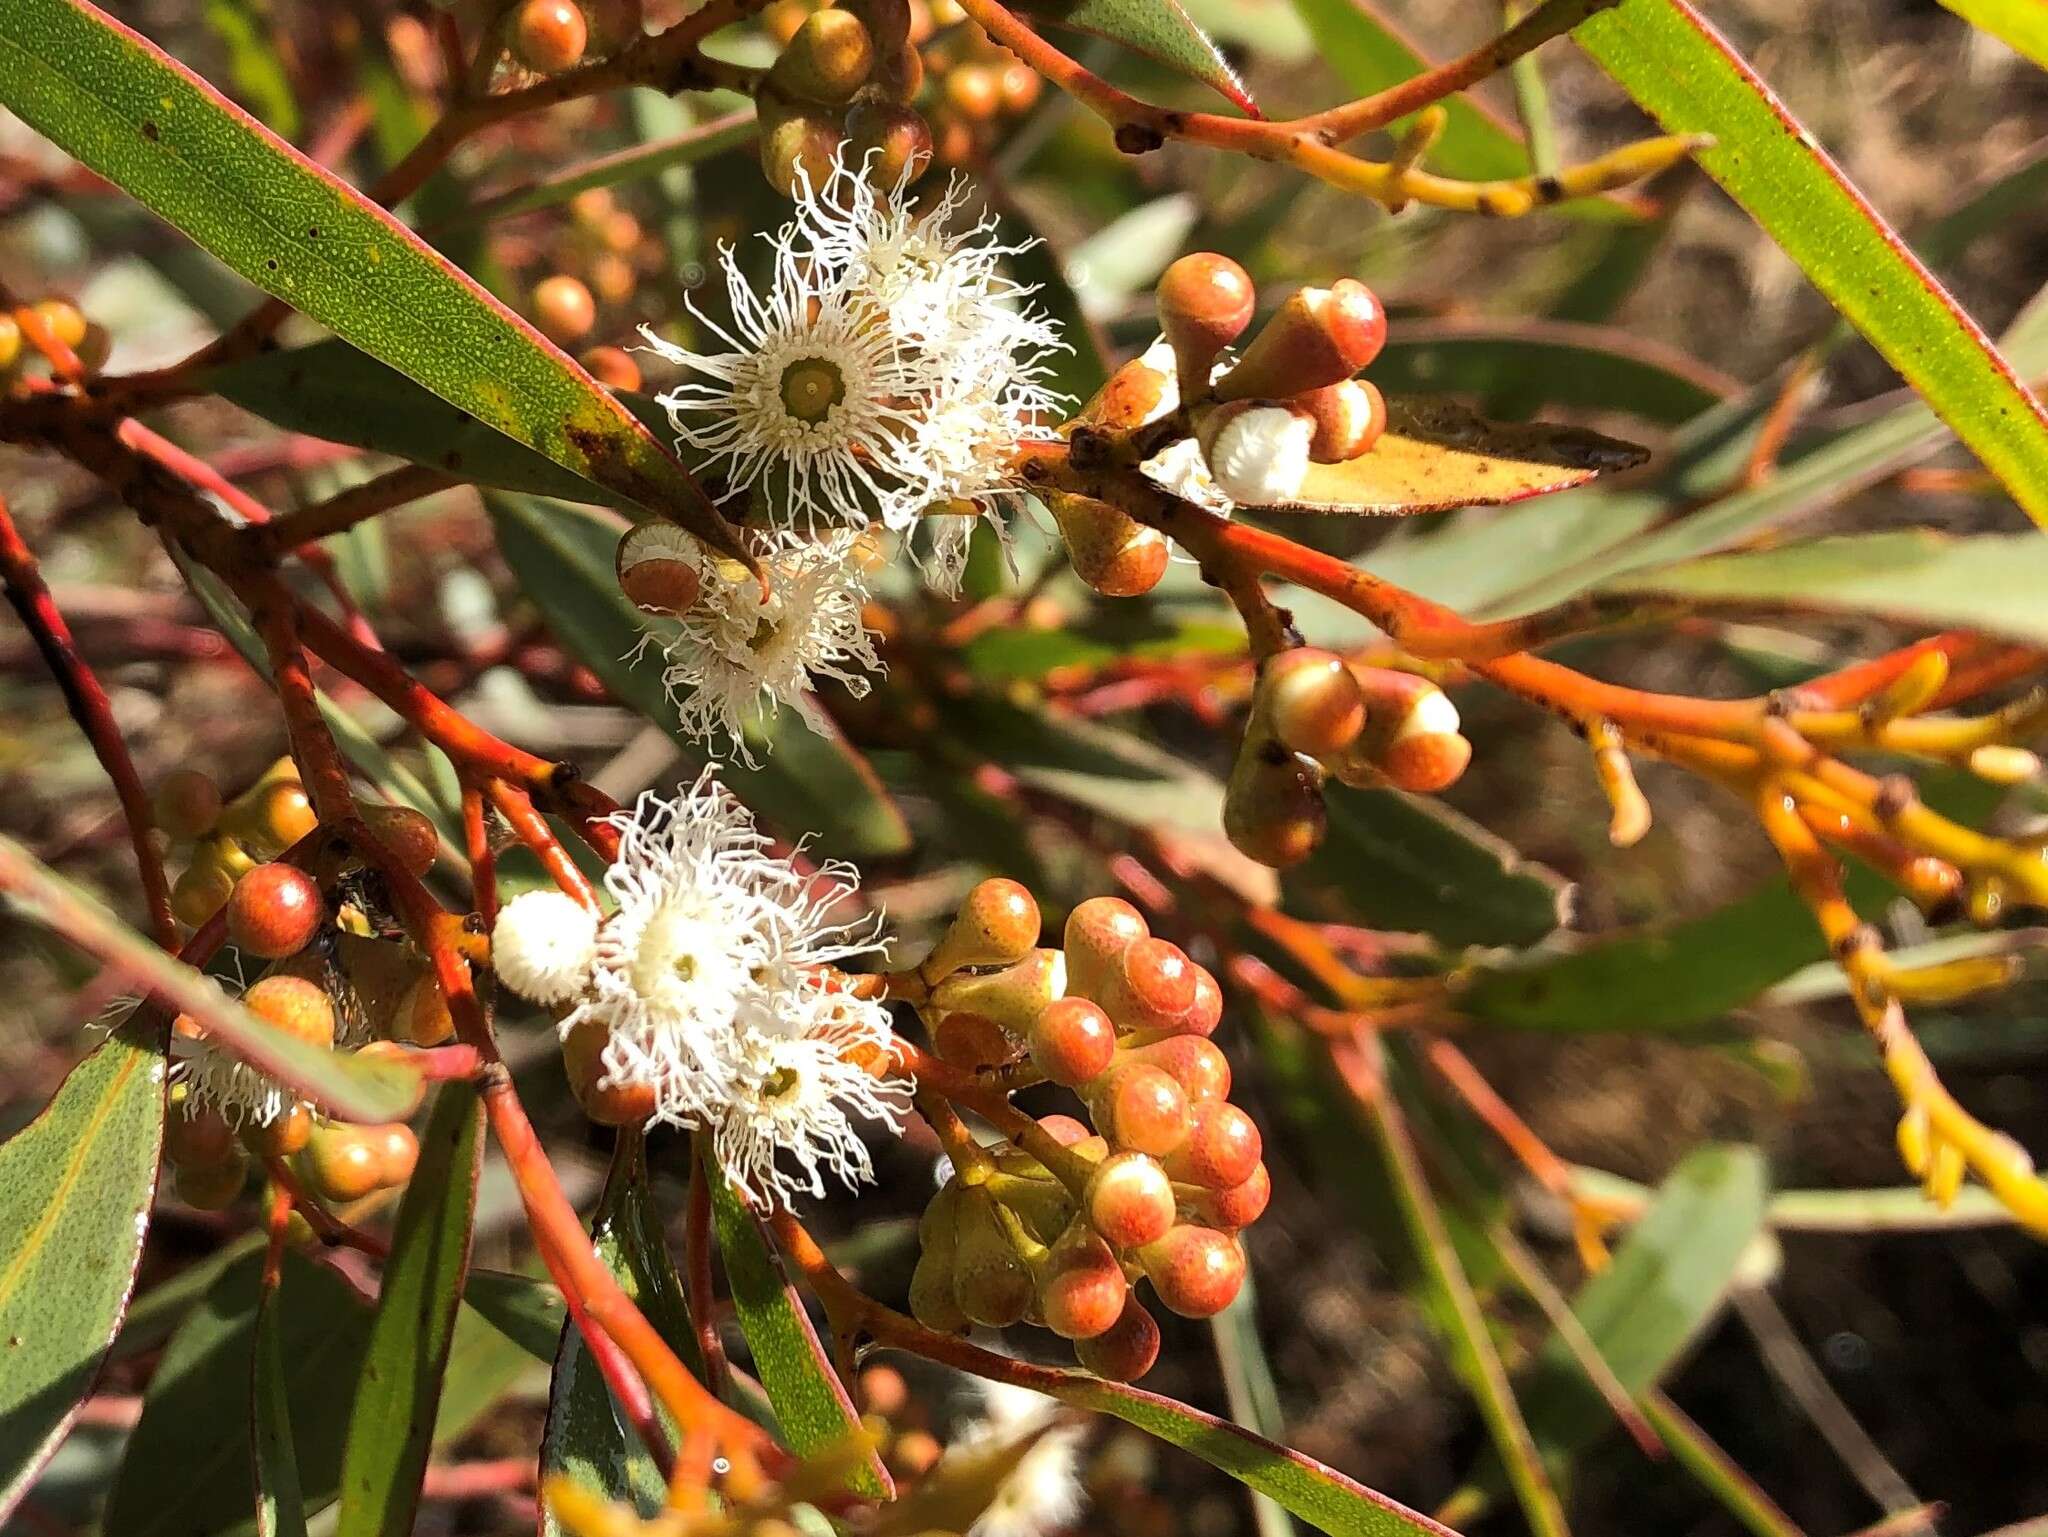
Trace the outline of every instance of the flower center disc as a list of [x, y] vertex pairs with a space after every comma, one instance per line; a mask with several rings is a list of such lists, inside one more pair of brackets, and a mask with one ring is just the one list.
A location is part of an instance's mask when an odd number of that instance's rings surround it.
[[780, 397], [785, 410], [797, 420], [809, 424], [821, 423], [846, 397], [844, 377], [836, 365], [826, 359], [806, 358], [791, 363], [784, 368], [780, 384]]

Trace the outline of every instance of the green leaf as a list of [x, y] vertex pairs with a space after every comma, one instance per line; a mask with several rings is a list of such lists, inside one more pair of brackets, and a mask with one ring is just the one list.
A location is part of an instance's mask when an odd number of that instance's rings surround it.
[[1334, 1537], [1456, 1537], [1445, 1527], [1316, 1460], [1206, 1412], [1157, 1394], [1072, 1373], [1050, 1373], [1042, 1390], [1075, 1407], [1109, 1414], [1194, 1454], [1255, 1491], [1267, 1495], [1292, 1514]]
[[[860, 1416], [827, 1356], [808, 1316], [756, 1220], [707, 1157], [698, 1176], [710, 1179], [713, 1216], [736, 1315], [788, 1446], [801, 1459], [841, 1445], [860, 1428]], [[854, 1491], [873, 1498], [894, 1498], [894, 1484], [877, 1457], [870, 1455], [851, 1476]]]
[[[621, 526], [592, 510], [505, 495], [486, 497], [501, 550], [528, 596], [539, 606], [560, 642], [599, 677], [616, 697], [676, 736], [686, 760], [701, 765], [705, 754], [683, 740], [675, 709], [661, 681], [662, 663], [658, 649], [637, 650], [648, 629], [619, 588], [613, 564]], [[909, 828], [866, 762], [840, 735], [812, 732], [793, 710], [784, 710], [748, 740], [760, 763], [727, 762], [720, 771], [727, 786], [771, 821], [797, 832], [815, 831], [825, 849], [853, 856], [897, 853], [910, 846]]]
[[[1255, 1275], [1248, 1268], [1242, 1286], [1230, 1305], [1211, 1320], [1211, 1329], [1231, 1416], [1260, 1434], [1276, 1439], [1285, 1433], [1284, 1418], [1273, 1373], [1258, 1328]], [[1295, 1529], [1283, 1510], [1268, 1495], [1252, 1493], [1254, 1524], [1261, 1537], [1288, 1537]]]
[[638, 421], [535, 330], [390, 216], [271, 133], [147, 40], [80, 0], [13, 0], [0, 15], [0, 100], [77, 159], [133, 195], [240, 274], [489, 425], [639, 505], [664, 512], [721, 549], [736, 553], [735, 537], [688, 474]]
[[2028, 515], [2048, 525], [2048, 415], [1987, 338], [1896, 236], [1759, 77], [1684, 0], [1624, 0], [1575, 29], [1578, 43], [1671, 133], [1710, 133], [1718, 142], [1698, 155], [1701, 165], [1765, 230], [2001, 481]]
[[120, 1326], [140, 1257], [157, 1173], [164, 1112], [165, 1064], [162, 1046], [131, 1025], [113, 1034], [68, 1075], [55, 1097], [36, 1119], [0, 1146], [0, 1524], [4, 1524], [68, 1428]]
[[1647, 450], [1585, 429], [1559, 425], [1488, 422], [1450, 400], [1396, 397], [1388, 398], [1388, 428], [1370, 450], [1356, 458], [1336, 464], [1312, 464], [1296, 496], [1270, 505], [1275, 509], [1401, 515], [1516, 502], [1582, 485], [1596, 476], [1633, 467], [1648, 458]]
[[202, 14], [206, 25], [228, 54], [230, 75], [238, 92], [267, 126], [288, 141], [299, 132], [299, 112], [295, 94], [270, 33], [273, 24], [268, 5], [258, 0], [205, 0]]
[[1777, 880], [1698, 919], [1553, 952], [1548, 950], [1504, 960], [1474, 972], [1456, 995], [1458, 1010], [1488, 1024], [1516, 1029], [1577, 1033], [1611, 1031], [1678, 1033], [1704, 1028], [1803, 966], [1823, 957], [1827, 950], [1806, 908], [1784, 880]]
[[[640, 1437], [627, 1423], [573, 1321], [560, 1326], [540, 1455], [543, 1476], [562, 1474], [616, 1502], [633, 1504], [644, 1518], [659, 1514], [665, 1501], [666, 1483]], [[647, 1176], [643, 1142], [637, 1137], [621, 1140], [592, 1224], [593, 1246], [649, 1320], [695, 1373], [702, 1373], [701, 1355], [682, 1287], [662, 1237], [662, 1224]], [[543, 1512], [543, 1537], [555, 1537], [564, 1530], [550, 1512]]]
[[[637, 144], [584, 162], [541, 179], [507, 189], [478, 200], [436, 229], [465, 228], [569, 202], [583, 191], [652, 176], [698, 162], [750, 142], [756, 135], [755, 113], [749, 104], [664, 138]], [[744, 101], [740, 97], [724, 95], [727, 102]]]
[[499, 1271], [472, 1269], [464, 1286], [465, 1301], [471, 1309], [530, 1358], [544, 1364], [552, 1363], [567, 1314], [560, 1292], [546, 1280]]
[[[1655, 1385], [1719, 1308], [1745, 1251], [1763, 1228], [1768, 1184], [1762, 1152], [1750, 1146], [1710, 1145], [1691, 1152], [1659, 1188], [1654, 1204], [1616, 1249], [1611, 1264], [1581, 1287], [1572, 1309], [1621, 1384], [1639, 1396]], [[1552, 1456], [1569, 1455], [1613, 1423], [1612, 1417], [1562, 1341], [1552, 1338], [1541, 1351], [1522, 1396], [1531, 1424]]]
[[278, 1292], [267, 1288], [258, 1298], [252, 1356], [252, 1444], [258, 1537], [304, 1537], [306, 1521], [292, 1432], [278, 1319]]
[[1940, 0], [1944, 6], [1976, 27], [1996, 37], [2022, 56], [2043, 69], [2048, 69], [2048, 11], [2035, 0]]
[[1804, 1537], [1803, 1533], [1731, 1457], [1659, 1390], [1643, 1394], [1642, 1409], [1647, 1420], [1676, 1460], [1715, 1500], [1757, 1537]]
[[[262, 1255], [253, 1253], [227, 1270], [172, 1339], [154, 1375], [108, 1503], [103, 1530], [127, 1537], [204, 1537], [232, 1531], [253, 1531], [253, 1460], [249, 1400]], [[370, 1311], [336, 1272], [287, 1252], [276, 1306], [280, 1354], [300, 1476], [311, 1506], [326, 1502], [310, 1492], [333, 1489], [339, 1476], [350, 1395], [340, 1386], [352, 1382], [369, 1335]]]
[[1253, 117], [1260, 115], [1254, 101], [1219, 49], [1188, 14], [1179, 0], [1027, 0], [1016, 8], [1026, 14], [1123, 45], [1209, 87]]
[[451, 1082], [441, 1087], [420, 1144], [419, 1161], [401, 1204], [366, 1355], [356, 1385], [341, 1482], [339, 1537], [402, 1537], [411, 1531], [428, 1458], [468, 1262], [483, 1144], [482, 1103], [471, 1084]]
[[142, 938], [12, 840], [0, 835], [0, 889], [13, 897], [32, 916], [150, 993], [189, 1015], [238, 1056], [342, 1118], [383, 1123], [407, 1114], [419, 1102], [420, 1080], [417, 1071], [400, 1063], [362, 1061], [353, 1054], [320, 1049], [260, 1021], [203, 976]]
[[1735, 380], [1681, 353], [1618, 328], [1553, 320], [1431, 319], [1396, 323], [1369, 376], [1384, 391], [1391, 393], [1460, 393], [1488, 400], [1510, 390], [1531, 405], [1626, 413], [1657, 424], [1678, 425], [1737, 392]]
[[1628, 572], [1604, 585], [1610, 590], [1678, 598], [1701, 606], [1862, 614], [1929, 628], [1960, 626], [2038, 643], [2048, 639], [2048, 543], [2033, 534], [1954, 537], [1918, 529], [1838, 536], [1763, 550], [1716, 555], [1678, 564]]
[[1317, 853], [1282, 877], [1290, 913], [1399, 931], [1428, 933], [1448, 944], [1530, 946], [1562, 923], [1567, 886], [1545, 867], [1526, 862], [1508, 846], [1441, 803], [1388, 790], [1359, 791], [1331, 785], [1328, 790], [1329, 832]]
[[1480, 1302], [1462, 1266], [1404, 1120], [1383, 1079], [1380, 1095], [1359, 1107], [1392, 1177], [1392, 1188], [1432, 1304], [1429, 1310], [1448, 1348], [1453, 1369], [1471, 1393], [1531, 1529], [1539, 1537], [1564, 1537], [1565, 1516], [1494, 1344]]

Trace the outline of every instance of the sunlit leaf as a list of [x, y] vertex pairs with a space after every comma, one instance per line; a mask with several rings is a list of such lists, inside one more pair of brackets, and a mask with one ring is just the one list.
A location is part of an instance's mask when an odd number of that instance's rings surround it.
[[1994, 36], [2037, 66], [2048, 70], [2048, 10], [2031, 0], [1940, 0], [1943, 5], [1978, 28]]
[[237, 1056], [345, 1119], [385, 1122], [408, 1113], [419, 1102], [420, 1082], [417, 1071], [400, 1063], [361, 1060], [353, 1054], [322, 1049], [263, 1022], [226, 995], [214, 983], [138, 935], [10, 839], [0, 836], [0, 887], [32, 917], [123, 974], [141, 990], [154, 994], [201, 1023], [206, 1033], [228, 1046]]
[[0, 1524], [4, 1524], [69, 1426], [119, 1328], [140, 1257], [157, 1170], [164, 1113], [165, 1062], [161, 1041], [131, 1027], [114, 1033], [72, 1071], [43, 1113], [0, 1146], [0, 1387]]
[[1388, 429], [1367, 453], [1340, 464], [1312, 465], [1298, 493], [1275, 509], [1400, 515], [1515, 502], [1578, 486], [1599, 475], [1632, 467], [1648, 457], [1646, 450], [1585, 429], [1563, 425], [1490, 423], [1451, 401], [1397, 396], [1388, 398]]
[[482, 1106], [474, 1088], [465, 1082], [442, 1086], [420, 1143], [418, 1164], [403, 1197], [380, 1290], [378, 1307], [355, 1392], [342, 1475], [338, 1531], [342, 1537], [401, 1537], [411, 1531], [431, 1445], [468, 1262], [483, 1144]]
[[[707, 1170], [712, 1186], [713, 1215], [735, 1313], [788, 1445], [800, 1456], [814, 1455], [843, 1444], [861, 1421], [812, 1324], [754, 1216], [715, 1170]], [[878, 1458], [870, 1456], [851, 1476], [856, 1491], [875, 1498], [892, 1498], [895, 1486]]]
[[1255, 117], [1258, 109], [1243, 82], [1213, 42], [1192, 19], [1178, 0], [1028, 0], [1016, 8], [1028, 15], [1121, 44], [1209, 87]]
[[2006, 486], [2023, 510], [2048, 525], [2048, 414], [1978, 327], [1916, 259], [1762, 80], [1684, 0], [1624, 0], [1584, 22], [1572, 35], [1671, 133], [1710, 133], [1718, 142], [1698, 156], [1701, 165], [1765, 230]]
[[278, 1319], [278, 1292], [267, 1289], [259, 1298], [254, 1328], [251, 1405], [252, 1448], [256, 1505], [255, 1520], [258, 1537], [304, 1537], [306, 1520], [290, 1417], [290, 1409]]
[[1613, 590], [1679, 598], [1710, 608], [1765, 608], [1803, 612], [1868, 614], [1927, 628], [1960, 626], [2038, 643], [2048, 639], [2048, 542], [2033, 535], [1951, 537], [1928, 530], [1905, 530], [1841, 536], [1757, 551], [1721, 554], [1675, 565], [1630, 572], [1606, 585]]
[[168, 220], [233, 269], [473, 416], [639, 505], [660, 510], [724, 549], [735, 539], [691, 478], [642, 425], [538, 332], [385, 212], [285, 143], [151, 43], [81, 0], [13, 0], [0, 14], [0, 100], [53, 141]]

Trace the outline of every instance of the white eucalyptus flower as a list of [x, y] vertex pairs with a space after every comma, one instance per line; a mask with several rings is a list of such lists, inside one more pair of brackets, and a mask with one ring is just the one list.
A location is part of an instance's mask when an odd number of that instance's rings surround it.
[[589, 1021], [605, 1028], [605, 1086], [649, 1088], [655, 1105], [649, 1122], [709, 1131], [726, 1174], [756, 1199], [772, 1207], [805, 1192], [821, 1197], [828, 1170], [851, 1188], [872, 1178], [870, 1159], [853, 1126], [856, 1117], [896, 1127], [908, 1102], [908, 1086], [883, 1076], [893, 1061], [893, 1037], [885, 1006], [836, 988], [824, 968], [877, 950], [877, 920], [846, 922], [835, 916], [858, 879], [850, 867], [832, 863], [807, 873], [771, 851], [748, 810], [718, 783], [713, 765], [672, 801], [643, 794], [633, 815], [613, 818], [622, 835], [619, 854], [604, 879], [617, 910], [602, 924], [582, 996], [561, 1024], [563, 1035]]
[[702, 583], [695, 602], [679, 616], [679, 627], [662, 643], [666, 659], [664, 681], [687, 732], [716, 746], [726, 744], [745, 761], [753, 761], [742, 734], [759, 713], [790, 704], [814, 727], [821, 716], [812, 690], [814, 677], [830, 678], [860, 698], [883, 667], [862, 615], [869, 589], [855, 549], [862, 535], [844, 528], [813, 541], [789, 542], [760, 556], [772, 589], [764, 603], [759, 580], [736, 563], [707, 558], [700, 568]]

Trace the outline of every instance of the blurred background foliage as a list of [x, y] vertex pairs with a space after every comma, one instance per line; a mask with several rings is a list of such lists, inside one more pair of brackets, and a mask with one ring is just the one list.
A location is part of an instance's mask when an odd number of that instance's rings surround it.
[[[1644, 767], [1655, 830], [1618, 852], [1580, 741], [1508, 697], [1457, 689], [1476, 760], [1445, 801], [1459, 819], [1383, 791], [1341, 798], [1329, 848], [1284, 885], [1290, 911], [1489, 952], [1460, 1046], [1552, 1150], [1613, 1176], [1624, 1206], [1669, 1179], [1665, 1224], [1643, 1228], [1580, 1316], [1674, 1447], [1720, 1446], [1779, 1510], [1710, 1466], [1645, 1457], [1589, 1397], [1513, 1267], [1579, 1287], [1563, 1210], [1514, 1171], [1411, 1055], [1391, 1059], [1407, 1130], [1364, 1124], [1291, 1034], [1234, 1007], [1224, 1038], [1274, 1155], [1275, 1207], [1248, 1235], [1256, 1286], [1217, 1327], [1176, 1322], [1151, 1387], [1230, 1414], [1425, 1509], [1450, 1492], [1463, 1530], [1516, 1531], [1522, 1518], [1498, 1492], [1461, 1315], [1431, 1240], [1455, 1246], [1540, 1443], [1563, 1464], [1574, 1527], [1593, 1532], [1933, 1530], [1984, 1533], [2048, 1509], [2048, 1259], [1976, 1200], [1941, 1218], [1906, 1191], [1830, 1202], [1825, 1193], [1897, 1185], [1893, 1102], [1806, 917], [1748, 819], [1680, 772]], [[1458, 395], [1500, 416], [1577, 421], [1657, 448], [1646, 472], [1516, 508], [1380, 524], [1299, 519], [1288, 530], [1470, 613], [1507, 613], [1575, 590], [1589, 563], [1681, 513], [1716, 512], [1756, 549], [1790, 531], [2011, 530], [2018, 518], [1752, 221], [1688, 168], [1641, 193], [1507, 223], [1379, 210], [1286, 170], [1179, 144], [1134, 160], [1058, 93], [1017, 88], [992, 119], [942, 71], [940, 149], [971, 170], [1009, 228], [1044, 240], [1020, 265], [1075, 329], [1074, 392], [1151, 338], [1150, 283], [1184, 249], [1234, 255], [1270, 293], [1348, 273], [1382, 293], [1395, 320], [1377, 380]], [[1216, 834], [1240, 639], [1227, 608], [1184, 567], [1144, 601], [1103, 605], [1057, 569], [1054, 543], [1027, 531], [1020, 558], [1032, 603], [990, 629], [898, 583], [890, 679], [865, 701], [827, 697], [841, 734], [816, 738], [785, 717], [764, 767], [731, 778], [774, 831], [857, 860], [911, 955], [978, 873], [1018, 876], [1053, 910], [1113, 882], [1164, 839], [1238, 891], [1273, 892]], [[333, 541], [336, 574], [402, 661], [494, 732], [578, 764], [620, 798], [688, 774], [656, 677], [626, 661], [636, 624], [610, 576], [614, 518], [542, 499], [563, 487], [495, 442], [464, 466], [498, 488], [453, 487]], [[2031, 378], [2048, 366], [2034, 303], [2048, 274], [2048, 78], [1988, 33], [1916, 0], [1724, 0], [1712, 16]], [[746, 145], [709, 154], [687, 135], [732, 104], [639, 92], [564, 106], [470, 145], [410, 201], [409, 220], [515, 309], [551, 274], [579, 277], [598, 301], [583, 344], [630, 346], [639, 324], [682, 335], [711, 252], [780, 218]], [[1, 450], [0, 476], [145, 772], [205, 764], [230, 788], [253, 779], [283, 746], [267, 697], [149, 536], [81, 471]], [[366, 185], [426, 129], [439, 65], [421, 10], [260, 0], [158, 0], [110, 7], [284, 135]], [[173, 361], [248, 309], [255, 292], [10, 118], [0, 117], [0, 270], [19, 294], [64, 293], [111, 333], [116, 371]], [[131, 1430], [134, 1393], [181, 1393], [189, 1424], [220, 1414], [202, 1371], [168, 1386], [156, 1352], [219, 1265], [250, 1250], [239, 1222], [167, 1209], [106, 1389], [117, 1408], [78, 1429], [10, 1531], [84, 1530], [112, 1488], [116, 1531], [227, 1531], [234, 1498], [141, 1518], [192, 1446]], [[317, 366], [258, 357], [170, 415], [172, 434], [276, 503], [314, 501], [384, 465], [319, 439], [405, 456], [458, 440], [403, 379], [333, 351]], [[1187, 0], [1272, 117], [1316, 108], [1407, 73], [1401, 40], [1443, 59], [1498, 30], [1496, 9], [1431, 0]], [[128, 913], [136, 911], [118, 808], [23, 632], [0, 629], [0, 827]], [[1799, 626], [1701, 621], [1571, 642], [1573, 664], [1641, 687], [1717, 696], [1757, 692], [1873, 649], [1892, 629], [1846, 615]], [[1986, 1000], [1916, 1014], [1948, 1083], [1974, 1111], [2048, 1154], [2048, 1030], [2038, 934], [2013, 922], [1971, 943], [2024, 957], [2020, 980]], [[1523, 128], [1567, 161], [1642, 132], [1643, 119], [1585, 57], [1562, 45], [1457, 104], [1439, 161], [1472, 176], [1524, 164]], [[79, 1054], [83, 962], [42, 932], [0, 916], [0, 1130], [25, 1124]], [[1287, 1520], [1196, 1463], [1115, 1432], [1093, 1443], [1091, 1533], [1278, 1531]], [[537, 1439], [548, 1374], [539, 1361], [474, 1328], [441, 1423], [451, 1459], [514, 1455]], [[820, 1214], [878, 1296], [901, 1296], [932, 1152], [908, 1143], [883, 1151], [881, 1190]], [[339, 1282], [309, 1269], [287, 1347], [301, 1437], [340, 1445], [320, 1388], [362, 1340]], [[452, 774], [371, 701], [338, 692], [368, 776], [453, 827]], [[603, 1151], [566, 1096], [542, 1020], [507, 1021], [523, 1094], [560, 1144], [575, 1192], [595, 1193]], [[1935, 773], [1927, 797], [2014, 832], [2048, 813], [2037, 786], [2003, 792]], [[1214, 675], [1188, 702], [1119, 695], [1117, 661], [1174, 655]], [[1208, 106], [1201, 86], [1096, 41], [1081, 56], [1149, 99]], [[486, 1167], [479, 1259], [522, 1266], [508, 1189]], [[1744, 478], [1758, 432], [1789, 386], [1799, 408], [1775, 470]], [[503, 1530], [494, 1505], [431, 1500], [420, 1530]], [[1305, 600], [1302, 625], [1317, 644], [1367, 645], [1363, 621]], [[1868, 912], [1902, 948], [1941, 939], [1877, 892]], [[655, 1139], [656, 1186], [676, 1211], [681, 1148]], [[970, 594], [1009, 590], [993, 548], [978, 552]], [[949, 73], [1002, 65], [959, 36]], [[1534, 982], [1491, 951], [1540, 948]], [[547, 178], [616, 155], [590, 187]], [[943, 1427], [946, 1387], [911, 1374]], [[770, 57], [761, 34], [733, 39], [734, 57]]]

